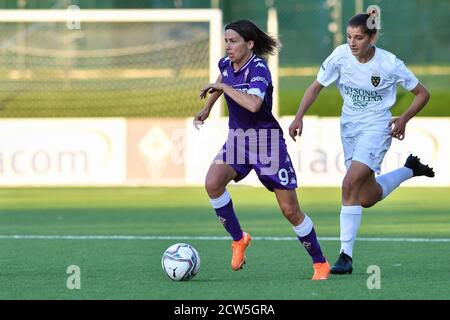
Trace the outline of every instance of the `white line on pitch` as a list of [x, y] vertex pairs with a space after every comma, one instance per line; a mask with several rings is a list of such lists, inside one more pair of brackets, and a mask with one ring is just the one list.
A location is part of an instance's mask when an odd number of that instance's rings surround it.
[[[36, 240], [173, 240], [177, 241], [182, 240], [230, 240], [230, 237], [222, 236], [145, 236], [123, 235], [0, 235], [0, 240], [19, 240], [23, 239]], [[450, 242], [450, 238], [405, 238], [383, 237], [358, 237], [357, 241], [394, 242]], [[251, 237], [254, 240], [281, 241], [288, 241], [297, 240], [297, 237], [282, 237], [260, 236]], [[339, 237], [317, 237], [321, 241], [339, 241]]]

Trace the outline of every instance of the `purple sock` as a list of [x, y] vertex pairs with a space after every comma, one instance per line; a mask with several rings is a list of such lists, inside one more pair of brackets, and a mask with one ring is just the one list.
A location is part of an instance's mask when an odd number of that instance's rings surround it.
[[314, 228], [312, 228], [311, 232], [307, 235], [303, 237], [297, 236], [297, 237], [302, 244], [305, 248], [310, 256], [311, 256], [313, 263], [322, 263], [326, 261], [325, 257], [323, 255], [319, 242], [318, 242]]
[[305, 248], [312, 259], [314, 263], [322, 263], [326, 261], [326, 258], [324, 257], [320, 247], [320, 245], [317, 239], [312, 220], [305, 214], [304, 221], [299, 225], [293, 228], [299, 240]]
[[220, 222], [222, 223], [226, 230], [232, 237], [234, 241], [238, 241], [242, 238], [243, 234], [242, 230], [236, 215], [235, 214], [231, 198], [227, 191], [223, 195], [218, 198], [214, 199], [210, 199], [211, 204], [215, 210]]

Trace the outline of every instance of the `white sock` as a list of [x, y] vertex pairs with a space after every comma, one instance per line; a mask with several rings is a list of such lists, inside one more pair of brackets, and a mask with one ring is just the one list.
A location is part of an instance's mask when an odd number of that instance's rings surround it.
[[297, 236], [302, 237], [304, 237], [311, 233], [311, 232], [313, 228], [313, 223], [311, 219], [305, 214], [304, 220], [303, 221], [300, 225], [293, 227], [293, 229]]
[[225, 190], [225, 191], [222, 195], [217, 198], [210, 198], [210, 202], [212, 206], [214, 209], [218, 209], [223, 207], [228, 204], [231, 200], [231, 197], [227, 190]]
[[340, 232], [341, 248], [341, 252], [343, 252], [351, 257], [352, 257], [353, 248], [356, 237], [361, 221], [362, 211], [362, 207], [359, 205], [346, 206], [342, 205], [341, 209], [340, 218]]
[[400, 168], [395, 170], [391, 172], [376, 177], [377, 182], [381, 187], [383, 191], [382, 199], [383, 199], [399, 186], [404, 181], [413, 177], [413, 170], [409, 168], [405, 167]]

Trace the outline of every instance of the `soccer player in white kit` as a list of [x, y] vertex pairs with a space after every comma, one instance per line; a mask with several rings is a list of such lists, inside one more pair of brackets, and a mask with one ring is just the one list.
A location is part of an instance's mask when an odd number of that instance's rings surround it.
[[[347, 171], [342, 184], [342, 204], [340, 216], [340, 233], [341, 247], [339, 257], [330, 272], [334, 274], [344, 274], [352, 272], [353, 247], [361, 221], [362, 207], [370, 207], [386, 197], [404, 181], [415, 176], [434, 176], [433, 170], [420, 162], [417, 157], [410, 155], [406, 161], [405, 166], [391, 172], [375, 177], [375, 173], [379, 174], [382, 161], [391, 144], [392, 137], [403, 141], [407, 122], [423, 108], [430, 98], [430, 94], [403, 62], [390, 52], [376, 47], [377, 29], [368, 24], [372, 18], [370, 14], [357, 14], [349, 20], [347, 28], [347, 44], [339, 45], [322, 64], [316, 79], [305, 92], [294, 120], [289, 128], [289, 134], [294, 139], [302, 133], [304, 115], [318, 96], [322, 88], [335, 82], [344, 101], [340, 120], [341, 124], [341, 137]], [[398, 117], [393, 118], [390, 110], [396, 101], [396, 86], [399, 82], [405, 89], [416, 95], [408, 109]]]

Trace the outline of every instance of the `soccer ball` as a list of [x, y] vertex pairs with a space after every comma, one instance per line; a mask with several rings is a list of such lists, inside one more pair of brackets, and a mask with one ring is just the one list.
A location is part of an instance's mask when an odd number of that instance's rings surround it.
[[177, 281], [186, 281], [191, 279], [199, 272], [200, 266], [200, 257], [197, 250], [189, 244], [183, 243], [177, 243], [167, 248], [162, 257], [162, 267], [167, 276], [171, 279]]

